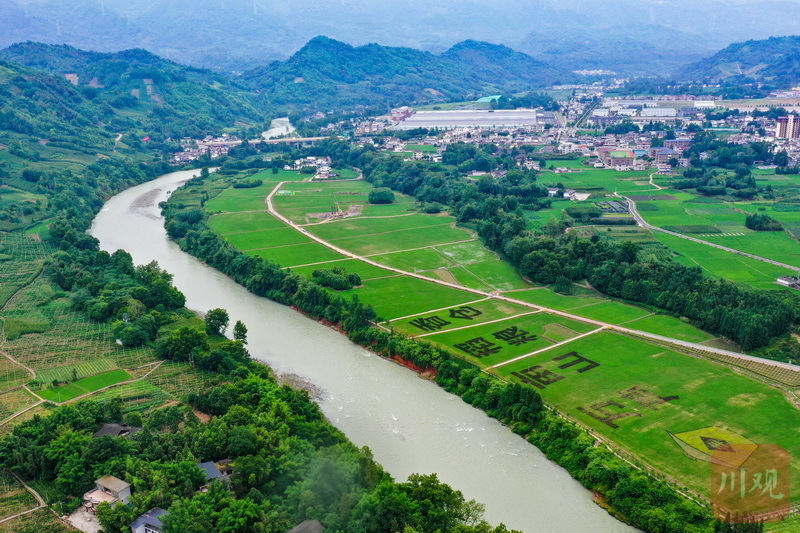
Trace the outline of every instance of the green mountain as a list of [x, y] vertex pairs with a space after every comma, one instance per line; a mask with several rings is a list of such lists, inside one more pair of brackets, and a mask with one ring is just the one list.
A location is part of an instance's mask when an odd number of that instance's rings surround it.
[[319, 35], [310, 41], [289, 59], [245, 72], [241, 79], [251, 87], [264, 92], [274, 105], [297, 107], [343, 107], [357, 105], [387, 105], [454, 100], [501, 92], [518, 92], [552, 84], [573, 77], [568, 73], [504, 46], [465, 40], [439, 55], [409, 48], [384, 46], [373, 44], [356, 47]]
[[262, 122], [268, 107], [263, 99], [237, 85], [223, 76], [204, 69], [183, 66], [161, 58], [144, 50], [135, 49], [112, 53], [104, 53], [85, 51], [64, 45], [50, 45], [28, 42], [15, 45], [0, 51], [1, 60], [48, 72], [63, 79], [68, 78], [82, 97], [90, 101], [97, 112], [109, 117], [116, 125], [117, 131], [139, 127], [144, 135], [156, 138], [191, 136], [195, 137], [214, 132], [237, 123], [244, 125]]
[[777, 87], [787, 87], [800, 82], [800, 36], [788, 36], [735, 43], [718, 52], [712, 56], [692, 64], [681, 71], [678, 77], [687, 80], [720, 82], [721, 81], [764, 82]]
[[8, 136], [35, 136], [47, 142], [70, 142], [88, 149], [110, 148], [114, 137], [111, 131], [117, 125], [113, 112], [109, 113], [109, 109], [97, 105], [64, 79], [39, 71], [10, 63], [0, 62], [0, 130]]

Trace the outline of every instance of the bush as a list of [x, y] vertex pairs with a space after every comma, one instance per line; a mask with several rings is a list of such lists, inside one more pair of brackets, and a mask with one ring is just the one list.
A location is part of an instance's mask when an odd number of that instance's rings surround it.
[[262, 185], [263, 181], [259, 179], [243, 179], [233, 184], [233, 188], [242, 189], [251, 188], [255, 188]]
[[331, 269], [320, 269], [313, 271], [312, 276], [313, 281], [323, 286], [337, 290], [348, 290], [361, 284], [361, 280], [358, 274], [348, 272], [344, 267], [338, 266]]
[[368, 198], [369, 203], [374, 204], [389, 204], [393, 203], [395, 198], [394, 194], [390, 188], [384, 187], [380, 187], [374, 189], [369, 193]]

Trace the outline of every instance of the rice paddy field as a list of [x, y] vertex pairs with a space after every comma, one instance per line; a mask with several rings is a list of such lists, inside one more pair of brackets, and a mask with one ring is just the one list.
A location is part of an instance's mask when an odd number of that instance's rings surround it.
[[[711, 464], [688, 456], [669, 434], [720, 427], [758, 444], [777, 444], [787, 449], [794, 458], [800, 453], [800, 440], [797, 433], [800, 426], [800, 413], [779, 390], [706, 360], [689, 356], [640, 340], [610, 332], [600, 332], [492, 369], [506, 379], [534, 385], [547, 400], [561, 411], [673, 478], [702, 494], [709, 496]], [[792, 482], [797, 483], [800, 465], [796, 460], [792, 466]]]
[[[313, 215], [336, 201], [349, 206], [362, 202], [369, 185], [361, 182], [295, 182], [283, 186], [292, 193], [274, 195], [276, 208], [309, 233], [388, 268], [349, 258], [310, 240], [288, 243], [285, 230], [263, 213], [245, 213], [249, 200], [228, 205], [232, 211], [213, 215], [211, 226], [248, 253], [262, 254], [302, 275], [311, 276], [315, 269], [342, 266], [362, 277], [362, 285], [343, 292], [375, 307], [384, 327], [442, 346], [490, 373], [537, 388], [550, 404], [639, 462], [643, 462], [698, 493], [707, 495], [712, 465], [689, 454], [673, 435], [729, 435], [759, 444], [778, 444], [797, 454], [800, 416], [786, 394], [800, 383], [796, 372], [724, 356], [712, 358], [699, 347], [719, 341], [683, 320], [634, 305], [606, 299], [588, 289], [575, 287], [574, 294], [566, 295], [531, 285], [449, 216], [412, 212], [373, 217], [355, 212], [320, 223]], [[617, 326], [699, 344], [691, 355], [613, 329]], [[613, 238], [636, 238], [655, 254], [667, 249], [642, 228], [612, 228]], [[641, 202], [661, 205], [686, 201], [691, 195], [642, 187]], [[452, 283], [446, 286], [395, 271], [390, 268]], [[798, 465], [793, 463], [792, 477], [800, 481]], [[483, 290], [483, 294], [469, 292], [459, 287]], [[308, 239], [301, 231], [293, 230], [300, 239]], [[721, 262], [716, 269], [734, 268]]]

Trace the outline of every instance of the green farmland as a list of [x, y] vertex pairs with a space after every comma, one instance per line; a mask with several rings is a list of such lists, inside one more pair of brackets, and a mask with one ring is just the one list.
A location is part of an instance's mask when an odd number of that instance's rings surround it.
[[[789, 402], [781, 391], [708, 361], [677, 353], [659, 346], [609, 332], [602, 332], [494, 369], [502, 376], [517, 381], [532, 380], [545, 398], [560, 410], [689, 487], [708, 496], [710, 464], [688, 457], [669, 435], [709, 427], [722, 427], [757, 443], [779, 444], [797, 458], [800, 451], [798, 435], [800, 412]], [[792, 472], [794, 484], [798, 481], [800, 465], [795, 461]], [[538, 365], [553, 374], [538, 374], [530, 369]], [[591, 361], [567, 366], [583, 357]]]
[[54, 402], [64, 402], [85, 394], [131, 379], [130, 374], [123, 370], [112, 371], [80, 379], [72, 383], [43, 390], [38, 393], [41, 397]]
[[[569, 296], [531, 285], [468, 230], [457, 226], [453, 218], [445, 214], [429, 215], [414, 211], [414, 202], [402, 197], [381, 216], [366, 215], [369, 183], [357, 182], [299, 182], [286, 184], [282, 190], [290, 193], [274, 196], [275, 209], [302, 226], [302, 230], [356, 255], [365, 256], [388, 269], [340, 254], [270, 218], [263, 209], [253, 213], [242, 212], [265, 198], [221, 194], [207, 203], [209, 211], [223, 204], [231, 212], [213, 215], [209, 223], [230, 242], [250, 254], [266, 257], [309, 278], [315, 269], [341, 266], [360, 275], [362, 284], [339, 294], [354, 295], [377, 310], [382, 327], [425, 340], [448, 350], [488, 372], [535, 387], [550, 404], [614, 444], [634, 460], [643, 462], [696, 492], [708, 495], [710, 464], [690, 458], [671, 435], [699, 431], [713, 436], [736, 435], [749, 442], [780, 444], [795, 454], [800, 415], [786, 398], [787, 391], [766, 383], [793, 383], [775, 376], [790, 371], [720, 355], [715, 362], [705, 356], [689, 356], [636, 336], [622, 335], [619, 330], [632, 330], [705, 345], [722, 342], [677, 317], [655, 313], [650, 309], [602, 297], [589, 288], [574, 286]], [[709, 226], [709, 212], [716, 211], [731, 224], [743, 215], [714, 204], [692, 203], [692, 214], [674, 207], [694, 197], [681, 192], [655, 190], [641, 173], [617, 178], [588, 169], [583, 177], [601, 176], [606, 181], [592, 185], [604, 190], [634, 190], [649, 213], [661, 213], [670, 224]], [[598, 232], [604, 238], [638, 240], [646, 253], [661, 254], [668, 249], [646, 230], [628, 227]], [[740, 266], [720, 261], [707, 271], [719, 276], [726, 267], [763, 284], [773, 272], [759, 262], [744, 258]], [[334, 210], [350, 210], [349, 215], [322, 222], [316, 215]], [[547, 210], [529, 216], [530, 225], [547, 223]], [[449, 286], [393, 271], [389, 268], [449, 282]], [[760, 380], [750, 378], [750, 371], [761, 375]], [[482, 290], [483, 295], [458, 287]], [[557, 202], [557, 210], [570, 202]]]

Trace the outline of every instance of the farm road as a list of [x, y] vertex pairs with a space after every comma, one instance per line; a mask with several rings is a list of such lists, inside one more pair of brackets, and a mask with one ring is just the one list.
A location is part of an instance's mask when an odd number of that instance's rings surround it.
[[[496, 292], [487, 292], [432, 278], [385, 265], [343, 249], [317, 236], [310, 233], [281, 214], [275, 209], [272, 200], [275, 195], [287, 181], [283, 181], [277, 184], [265, 200], [269, 212], [276, 218], [320, 244], [346, 257], [359, 260], [371, 265], [400, 274], [478, 295], [485, 298], [491, 298], [546, 312], [555, 315], [586, 323], [595, 324], [598, 328], [619, 332], [663, 344], [668, 344], [680, 349], [687, 349], [727, 356], [744, 361], [796, 371], [800, 370], [797, 366], [787, 363], [759, 358], [736, 352], [671, 338], [664, 336], [623, 327], [540, 306], [506, 296]], [[633, 201], [624, 197], [630, 205]]]

